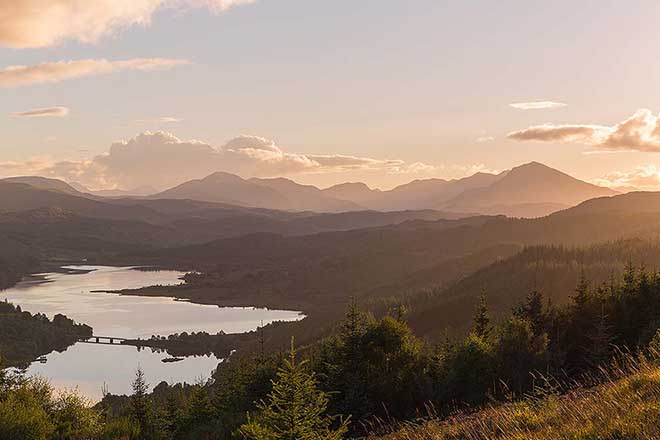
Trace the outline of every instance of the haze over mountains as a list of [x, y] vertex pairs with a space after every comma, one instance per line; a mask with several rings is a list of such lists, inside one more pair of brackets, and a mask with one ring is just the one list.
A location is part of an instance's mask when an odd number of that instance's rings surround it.
[[[303, 185], [286, 178], [255, 178], [245, 179], [233, 174], [218, 172], [200, 179], [192, 180], [158, 193], [148, 186], [129, 191], [118, 190], [91, 191], [75, 183], [69, 184], [60, 180], [41, 177], [15, 177], [2, 180], [6, 184], [27, 184], [34, 188], [53, 191], [82, 198], [116, 204], [123, 199], [140, 200], [143, 207], [147, 200], [190, 200], [241, 207], [294, 212], [336, 213], [362, 211], [409, 211], [430, 210], [441, 211], [452, 217], [480, 214], [519, 217], [540, 217], [575, 205], [589, 199], [617, 194], [613, 190], [588, 183], [536, 162], [532, 162], [498, 174], [478, 173], [461, 179], [451, 180], [435, 179], [417, 180], [387, 191], [372, 189], [363, 183], [345, 183], [322, 189], [309, 185]], [[22, 199], [5, 204], [3, 210], [8, 210]], [[31, 205], [43, 208], [43, 204], [36, 203], [37, 198]]]
[[333, 186], [322, 190], [310, 185], [301, 185], [286, 178], [264, 179], [246, 179], [227, 173], [216, 173], [201, 179], [190, 181], [149, 197], [199, 200], [273, 209], [298, 211], [337, 212], [363, 210], [394, 211], [431, 209], [464, 214], [475, 213], [524, 217], [538, 217], [573, 206], [590, 198], [614, 195], [616, 191], [584, 182], [537, 162], [532, 162], [498, 174], [477, 173], [469, 177], [455, 180], [431, 179], [417, 180], [387, 191], [372, 189], [362, 183], [346, 183]]

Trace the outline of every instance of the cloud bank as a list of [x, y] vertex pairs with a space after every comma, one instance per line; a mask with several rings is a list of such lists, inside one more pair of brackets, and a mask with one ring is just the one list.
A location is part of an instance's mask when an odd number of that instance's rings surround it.
[[58, 118], [65, 117], [69, 114], [69, 110], [67, 107], [57, 106], [56, 107], [52, 107], [35, 109], [21, 112], [12, 113], [10, 116], [15, 117], [42, 118], [47, 117], [56, 117]]
[[513, 103], [509, 104], [509, 106], [516, 109], [525, 110], [535, 110], [544, 109], [559, 108], [566, 107], [568, 104], [558, 102], [550, 101], [534, 101], [530, 102], [525, 102]]
[[548, 124], [533, 126], [526, 129], [510, 133], [507, 138], [519, 141], [530, 141], [568, 143], [578, 143], [590, 146], [597, 150], [612, 151], [660, 152], [660, 115], [654, 115], [649, 109], [640, 109], [631, 116], [623, 121], [612, 126], [585, 124], [568, 124], [564, 125]]
[[635, 167], [635, 169], [626, 171], [616, 171], [594, 180], [595, 184], [612, 188], [624, 191], [635, 190], [640, 190], [655, 191], [660, 190], [660, 169], [653, 165]]
[[225, 171], [247, 177], [264, 177], [285, 176], [306, 173], [338, 173], [356, 170], [371, 170], [401, 174], [422, 174], [439, 169], [422, 163], [407, 164], [399, 160], [386, 160], [346, 155], [317, 155], [286, 152], [273, 141], [257, 136], [242, 135], [233, 139], [220, 148], [216, 148], [204, 142], [192, 140], [182, 140], [172, 134], [164, 132], [145, 132], [129, 140], [114, 143], [106, 153], [87, 160], [50, 162], [43, 161], [0, 163], [0, 175], [36, 174], [80, 183], [92, 189], [132, 188], [149, 185], [161, 190], [189, 180], [203, 177], [217, 171]]
[[149, 26], [155, 12], [165, 8], [180, 10], [187, 10], [193, 8], [205, 8], [218, 14], [234, 6], [253, 3], [255, 0], [3, 0], [0, 10], [0, 46], [15, 48], [35, 48], [52, 46], [71, 39], [86, 43], [92, 43], [123, 28], [134, 26]]
[[134, 58], [134, 59], [110, 61], [105, 59], [87, 59], [66, 61], [48, 62], [30, 66], [9, 66], [0, 70], [0, 87], [14, 87], [46, 83], [54, 83], [72, 79], [96, 75], [100, 75], [123, 71], [148, 71], [169, 69], [181, 65], [189, 64], [189, 61], [180, 59], [154, 58]]

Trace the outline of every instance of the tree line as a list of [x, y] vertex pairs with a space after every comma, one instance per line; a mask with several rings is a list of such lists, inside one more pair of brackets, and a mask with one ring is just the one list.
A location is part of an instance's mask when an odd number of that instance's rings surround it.
[[61, 314], [55, 315], [52, 320], [43, 314], [32, 314], [6, 301], [0, 301], [0, 353], [4, 358], [7, 365], [11, 366], [24, 367], [41, 355], [47, 354], [55, 350], [62, 351], [74, 344], [80, 339], [92, 337], [92, 328], [84, 324], [78, 324], [69, 318]]
[[[483, 291], [475, 311], [470, 334], [463, 338], [428, 342], [418, 339], [406, 321], [406, 309], [396, 307], [386, 316], [377, 319], [353, 303], [334, 334], [315, 345], [272, 355], [260, 353], [251, 357], [232, 358], [221, 364], [209, 382], [192, 385], [157, 385], [151, 393], [140, 371], [133, 383], [133, 396], [107, 396], [84, 417], [98, 424], [94, 436], [56, 437], [58, 418], [44, 409], [55, 430], [41, 436], [19, 438], [179, 439], [336, 439], [367, 434], [375, 420], [410, 420], [423, 416], [431, 405], [438, 414], [446, 414], [463, 407], [473, 408], [496, 399], [509, 399], [531, 391], [540, 375], [575, 379], [607, 362], [619, 348], [642, 349], [652, 341], [660, 324], [660, 273], [628, 264], [621, 277], [593, 286], [583, 272], [567, 306], [555, 306], [535, 289], [502, 320], [496, 323], [491, 319], [487, 291]], [[5, 436], [3, 414], [22, 414], [30, 408], [14, 384], [0, 400], [0, 438]], [[30, 425], [30, 418], [14, 418]]]

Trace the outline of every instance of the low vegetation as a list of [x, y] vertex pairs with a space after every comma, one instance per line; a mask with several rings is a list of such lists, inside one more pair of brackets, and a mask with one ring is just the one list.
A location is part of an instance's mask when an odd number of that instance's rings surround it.
[[[542, 390], [520, 401], [496, 405], [472, 414], [458, 414], [442, 420], [432, 418], [423, 422], [414, 422], [401, 425], [391, 433], [382, 436], [370, 435], [371, 439], [397, 440], [509, 440], [599, 439], [603, 440], [628, 439], [655, 439], [660, 437], [660, 366], [657, 361], [658, 351], [652, 350], [650, 359], [644, 356], [635, 358], [629, 356], [587, 379], [587, 384], [574, 387], [562, 394], [549, 390]], [[603, 383], [596, 386], [589, 386], [595, 381]]]

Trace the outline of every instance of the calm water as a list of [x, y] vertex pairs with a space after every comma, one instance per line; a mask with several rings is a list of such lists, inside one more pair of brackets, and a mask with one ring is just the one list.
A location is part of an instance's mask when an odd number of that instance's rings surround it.
[[[95, 335], [131, 338], [195, 331], [237, 333], [256, 329], [263, 322], [299, 320], [303, 317], [299, 312], [248, 308], [230, 308], [195, 304], [164, 297], [127, 296], [93, 291], [100, 290], [116, 290], [157, 285], [179, 285], [182, 273], [173, 271], [142, 271], [129, 268], [90, 266], [71, 266], [72, 269], [91, 270], [83, 274], [66, 274], [54, 273], [44, 274], [45, 282], [26, 281], [9, 290], [0, 292], [0, 296], [32, 313], [41, 312], [50, 317], [60, 312], [79, 322], [93, 326]], [[103, 384], [114, 394], [129, 393], [131, 381], [138, 366], [143, 369], [149, 383], [154, 386], [161, 381], [191, 383], [208, 377], [219, 361], [214, 357], [191, 357], [176, 363], [160, 362], [168, 355], [147, 350], [138, 351], [135, 347], [105, 346], [78, 343], [62, 353], [53, 352], [47, 356], [47, 364], [33, 363], [28, 370], [28, 374], [38, 374], [48, 378], [55, 387], [66, 388], [78, 387], [80, 391], [94, 399], [100, 398]]]

